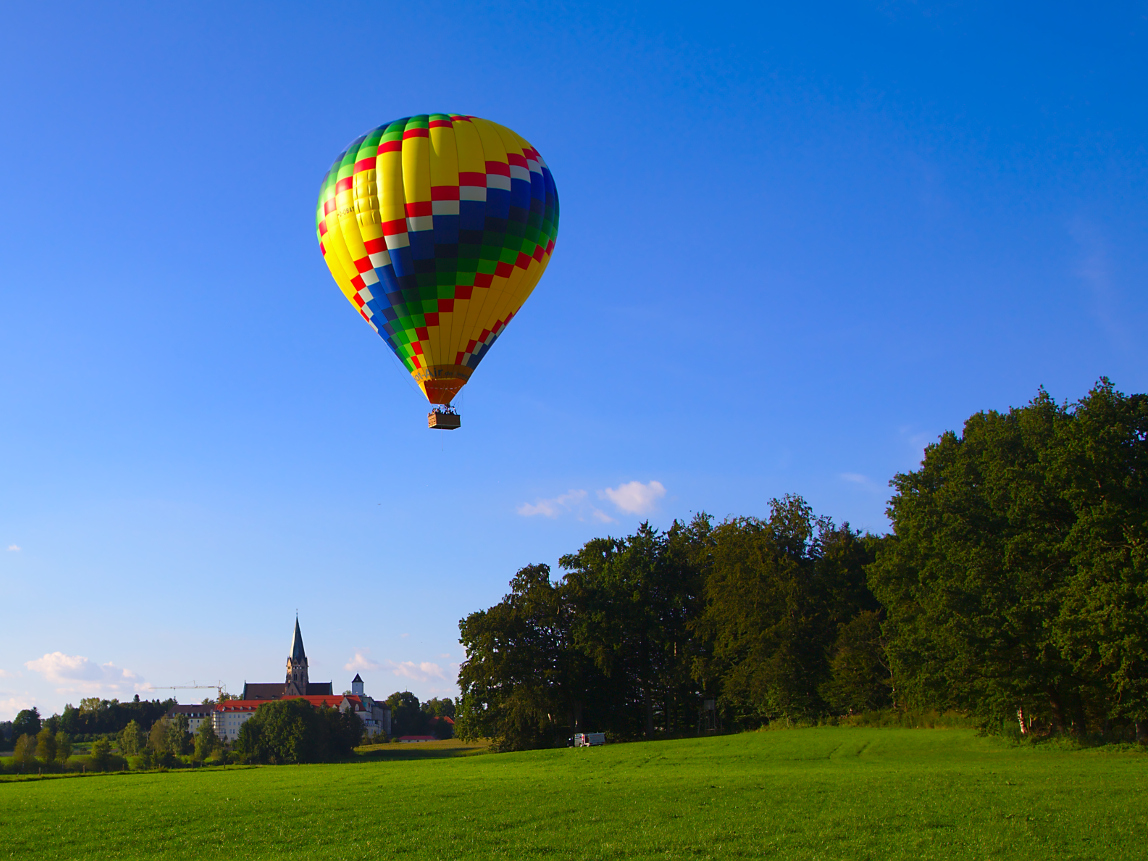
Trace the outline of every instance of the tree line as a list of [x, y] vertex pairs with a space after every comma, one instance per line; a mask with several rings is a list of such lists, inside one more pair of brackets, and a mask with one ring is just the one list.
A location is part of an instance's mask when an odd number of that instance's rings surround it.
[[[90, 751], [81, 764], [86, 770], [97, 771], [122, 768], [130, 764], [134, 769], [169, 768], [187, 765], [241, 762], [274, 764], [331, 761], [346, 758], [364, 739], [363, 723], [352, 713], [329, 708], [314, 709], [303, 700], [267, 701], [245, 722], [233, 746], [217, 736], [210, 720], [202, 720], [193, 734], [186, 714], [168, 714], [175, 701], [136, 701], [127, 703], [93, 698], [83, 700], [79, 709], [66, 705], [64, 714], [42, 719], [37, 708], [23, 710], [7, 725], [5, 737], [13, 747], [12, 766], [17, 772], [79, 770], [81, 766], [71, 760], [74, 742], [91, 742]], [[454, 700], [434, 698], [422, 703], [409, 691], [393, 693], [386, 701], [392, 710], [392, 737], [423, 734], [449, 739], [453, 734]], [[88, 731], [78, 734], [63, 727]], [[387, 741], [385, 736], [372, 741]]]
[[22, 734], [37, 735], [43, 726], [47, 726], [52, 732], [66, 732], [73, 740], [83, 742], [95, 740], [98, 736], [119, 734], [132, 720], [148, 731], [153, 723], [163, 717], [176, 703], [175, 699], [143, 701], [136, 694], [133, 701], [121, 702], [117, 699], [83, 698], [78, 709], [69, 702], [61, 713], [43, 719], [37, 707], [21, 710], [13, 721], [5, 727], [0, 741], [15, 742]]
[[557, 579], [546, 565], [530, 565], [518, 571], [502, 601], [459, 622], [467, 657], [459, 671], [458, 735], [492, 737], [504, 750], [554, 745], [576, 730], [607, 731], [618, 739], [681, 735], [886, 709], [958, 711], [987, 727], [1011, 728], [1020, 734], [1066, 732], [1143, 740], [1148, 723], [1148, 395], [1122, 395], [1104, 378], [1085, 397], [1072, 404], [1056, 402], [1043, 390], [1025, 407], [977, 413], [926, 449], [920, 468], [893, 477], [889, 535], [864, 534], [815, 513], [799, 495], [772, 500], [767, 516], [715, 520], [704, 513], [659, 532], [647, 523], [625, 538], [597, 538], [561, 560]]
[[455, 709], [455, 702], [449, 698], [431, 698], [422, 704], [412, 692], [405, 691], [392, 694], [386, 701], [391, 710], [391, 737], [396, 739], [406, 736], [421, 736], [432, 735], [439, 739], [445, 739], [453, 737]]

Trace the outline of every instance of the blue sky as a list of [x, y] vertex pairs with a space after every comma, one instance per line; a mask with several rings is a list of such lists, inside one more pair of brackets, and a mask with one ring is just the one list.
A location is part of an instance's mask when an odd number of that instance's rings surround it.
[[[1147, 5], [877, 3], [588, 5], [424, 2], [343, 4], [26, 4], [6, 10], [0, 41], [0, 195], [0, 720], [34, 703], [47, 715], [84, 696], [165, 696], [149, 686], [281, 679], [297, 609], [315, 678], [345, 689], [357, 670], [377, 697], [408, 688], [423, 698], [455, 693], [458, 619], [499, 600], [519, 566], [556, 560], [598, 534], [629, 534], [644, 517], [661, 528], [692, 513], [763, 515], [770, 497], [799, 492], [823, 515], [882, 531], [890, 476], [917, 465], [924, 445], [977, 410], [1023, 404], [1043, 385], [1058, 399], [1078, 399], [1101, 374], [1129, 393], [1148, 384]], [[334, 286], [313, 237], [314, 203], [325, 169], [351, 138], [385, 121], [428, 110], [468, 113], [506, 124], [532, 142], [552, 168], [563, 206], [556, 252], [540, 286], [464, 391], [460, 432], [427, 431], [422, 396]]]

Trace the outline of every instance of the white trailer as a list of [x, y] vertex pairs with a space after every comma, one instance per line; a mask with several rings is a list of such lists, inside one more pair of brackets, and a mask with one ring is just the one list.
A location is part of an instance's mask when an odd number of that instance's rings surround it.
[[605, 737], [604, 733], [579, 733], [574, 735], [574, 747], [585, 747], [603, 745], [605, 744]]

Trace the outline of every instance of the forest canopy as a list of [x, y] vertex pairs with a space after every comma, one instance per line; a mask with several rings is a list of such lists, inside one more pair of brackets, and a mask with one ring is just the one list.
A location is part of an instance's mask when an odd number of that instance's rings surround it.
[[1043, 390], [1025, 407], [977, 413], [926, 449], [919, 469], [893, 477], [889, 535], [868, 535], [815, 513], [799, 495], [773, 499], [766, 518], [734, 517], [717, 523], [704, 513], [660, 531], [645, 523], [631, 536], [598, 538], [560, 559], [561, 577], [537, 563], [519, 570], [502, 601], [459, 622], [467, 657], [459, 672], [461, 696], [456, 731], [462, 737], [489, 736], [503, 749], [549, 746], [587, 728], [625, 738], [679, 735], [888, 708], [958, 710], [988, 726], [1014, 725], [1021, 733], [1074, 732], [1143, 739], [1148, 719], [1148, 395], [1122, 395], [1104, 378], [1079, 402], [1058, 404]]

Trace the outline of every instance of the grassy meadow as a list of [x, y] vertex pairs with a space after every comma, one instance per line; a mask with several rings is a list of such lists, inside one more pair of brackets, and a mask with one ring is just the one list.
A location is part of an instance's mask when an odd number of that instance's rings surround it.
[[73, 858], [501, 858], [594, 859], [598, 858], [1001, 859], [1141, 859], [1148, 851], [1148, 755], [1127, 749], [1076, 750], [1053, 745], [1017, 746], [967, 730], [921, 730], [826, 727], [699, 739], [490, 755], [455, 742], [423, 747], [389, 745], [350, 764], [208, 769], [0, 782], [0, 857]]

